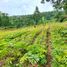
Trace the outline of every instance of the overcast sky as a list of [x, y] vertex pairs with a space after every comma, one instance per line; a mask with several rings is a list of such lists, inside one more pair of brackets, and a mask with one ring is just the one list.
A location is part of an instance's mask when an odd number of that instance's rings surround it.
[[53, 9], [51, 3], [47, 3], [43, 4], [40, 3], [41, 0], [0, 0], [0, 11], [7, 13], [10, 15], [19, 15], [32, 14], [34, 11], [36, 6], [38, 6], [40, 11], [41, 12], [48, 11], [52, 11]]

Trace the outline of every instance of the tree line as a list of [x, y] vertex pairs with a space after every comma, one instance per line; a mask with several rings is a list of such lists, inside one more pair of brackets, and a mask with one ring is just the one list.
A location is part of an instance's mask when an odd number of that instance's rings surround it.
[[28, 26], [32, 25], [43, 24], [48, 23], [49, 21], [53, 22], [51, 21], [58, 21], [62, 22], [67, 20], [67, 17], [65, 20], [65, 16], [64, 18], [65, 14], [64, 11], [57, 12], [57, 11], [44, 12], [40, 12], [37, 6], [36, 7], [34, 13], [30, 15], [23, 15], [19, 16], [21, 15], [14, 16], [10, 16], [6, 13], [0, 12], [0, 27], [9, 28], [16, 28]]

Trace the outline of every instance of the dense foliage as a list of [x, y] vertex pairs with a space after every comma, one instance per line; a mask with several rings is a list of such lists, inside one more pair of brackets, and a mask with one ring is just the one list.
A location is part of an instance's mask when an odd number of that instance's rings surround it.
[[10, 27], [11, 28], [16, 28], [28, 26], [33, 25], [43, 24], [47, 23], [51, 21], [51, 22], [58, 21], [62, 22], [67, 20], [67, 19], [65, 19], [64, 15], [65, 15], [63, 11], [59, 12], [55, 11], [49, 12], [44, 12], [40, 13], [38, 9], [38, 7], [36, 7], [36, 11], [35, 9], [34, 14], [30, 15], [23, 15], [19, 16], [21, 15], [17, 16], [9, 16], [8, 14], [0, 12], [0, 27], [6, 28]]
[[67, 16], [67, 0], [42, 0], [41, 3], [45, 3], [45, 1], [50, 2], [52, 3], [54, 8], [58, 10], [61, 10], [63, 8], [64, 11]]

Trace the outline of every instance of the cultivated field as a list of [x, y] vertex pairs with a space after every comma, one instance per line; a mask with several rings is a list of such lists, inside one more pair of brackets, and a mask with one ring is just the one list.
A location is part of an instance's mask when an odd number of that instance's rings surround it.
[[0, 67], [49, 67], [51, 64], [51, 67], [67, 67], [67, 22], [63, 23], [52, 23], [44, 25], [38, 25], [35, 29], [34, 26], [26, 27], [27, 28], [12, 29], [6, 30], [8, 29], [4, 30], [0, 30]]

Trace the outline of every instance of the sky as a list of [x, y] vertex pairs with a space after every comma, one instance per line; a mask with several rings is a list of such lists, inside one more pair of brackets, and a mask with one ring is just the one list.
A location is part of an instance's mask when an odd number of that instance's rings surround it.
[[0, 11], [7, 13], [10, 15], [22, 15], [33, 14], [35, 10], [35, 7], [38, 6], [39, 8], [39, 10], [40, 12], [51, 11], [53, 10], [52, 4], [50, 2], [48, 3], [43, 4], [39, 3], [42, 1], [40, 0], [0, 0]]

